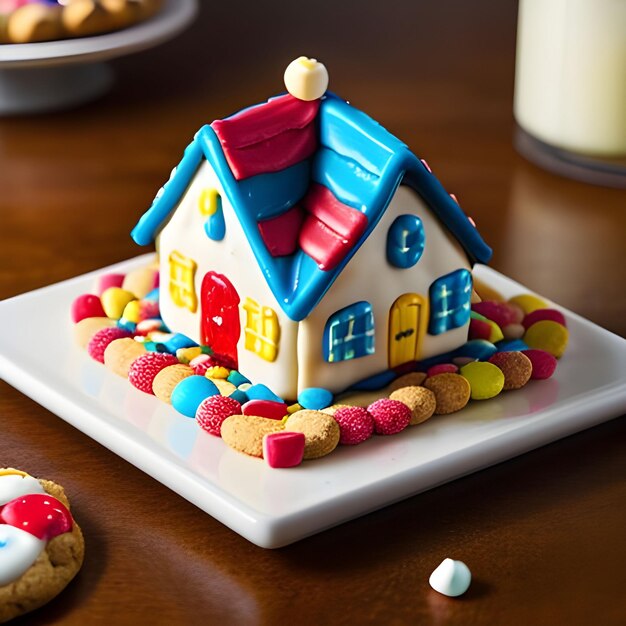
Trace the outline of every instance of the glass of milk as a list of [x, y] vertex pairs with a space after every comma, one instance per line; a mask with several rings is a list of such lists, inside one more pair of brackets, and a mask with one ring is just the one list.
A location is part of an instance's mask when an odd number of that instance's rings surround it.
[[519, 0], [514, 112], [518, 126], [517, 147], [523, 154], [541, 165], [564, 174], [603, 184], [626, 186], [626, 0]]

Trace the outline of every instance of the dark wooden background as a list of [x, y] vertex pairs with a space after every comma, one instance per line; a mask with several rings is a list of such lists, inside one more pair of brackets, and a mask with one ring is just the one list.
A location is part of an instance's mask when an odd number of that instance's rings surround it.
[[[199, 126], [283, 90], [282, 73], [289, 60], [302, 54], [322, 59], [330, 71], [331, 89], [371, 115], [427, 160], [449, 191], [455, 192], [494, 249], [493, 267], [623, 337], [626, 333], [626, 192], [585, 185], [548, 174], [522, 159], [511, 146], [516, 2], [477, 0], [297, 3], [285, 1], [204, 3], [194, 26], [170, 44], [114, 62], [118, 78], [114, 91], [93, 104], [61, 113], [0, 119], [0, 298], [5, 298], [134, 256], [140, 252], [128, 235]], [[58, 481], [66, 487], [87, 540], [86, 561], [77, 579], [58, 599], [19, 623], [40, 624], [465, 624], [622, 624], [626, 622], [626, 455], [626, 420], [621, 418], [277, 551], [255, 547], [9, 386], [0, 381], [0, 461]], [[468, 594], [456, 600], [441, 596], [428, 587], [428, 575], [446, 555], [466, 561], [476, 578]]]

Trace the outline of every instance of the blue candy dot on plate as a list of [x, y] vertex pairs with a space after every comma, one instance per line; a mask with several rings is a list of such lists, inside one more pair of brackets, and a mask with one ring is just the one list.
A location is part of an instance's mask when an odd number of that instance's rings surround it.
[[245, 391], [249, 399], [262, 400], [269, 400], [278, 402], [282, 402], [282, 399], [269, 389], [266, 385], [260, 384], [255, 384], [248, 387]]
[[177, 411], [186, 416], [193, 418], [200, 403], [209, 396], [219, 395], [219, 391], [216, 385], [210, 380], [203, 376], [197, 375], [193, 375], [184, 379], [176, 385], [171, 395], [171, 401], [172, 405]]
[[226, 381], [230, 382], [237, 387], [242, 384], [247, 383], [251, 383], [251, 381], [240, 373], [240, 372], [236, 370], [232, 370], [228, 376]]
[[502, 340], [496, 344], [497, 350], [498, 352], [515, 351], [521, 351], [529, 349], [526, 343], [521, 339], [514, 339], [510, 340]]
[[488, 341], [481, 339], [475, 339], [469, 341], [458, 349], [455, 353], [456, 356], [470, 357], [479, 360], [487, 360], [497, 352], [496, 346]]
[[235, 389], [229, 396], [237, 401], [242, 405], [248, 401], [248, 397], [246, 393], [246, 392], [243, 391], [238, 389]]
[[303, 408], [311, 410], [321, 410], [331, 405], [333, 400], [333, 395], [329, 390], [322, 388], [306, 388], [299, 393], [297, 400], [298, 402]]

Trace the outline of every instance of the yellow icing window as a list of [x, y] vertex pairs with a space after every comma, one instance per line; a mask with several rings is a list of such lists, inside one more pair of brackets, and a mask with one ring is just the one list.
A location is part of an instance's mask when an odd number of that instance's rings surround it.
[[275, 311], [269, 307], [259, 305], [256, 301], [248, 297], [243, 307], [247, 314], [245, 330], [245, 341], [244, 345], [246, 349], [255, 353], [265, 360], [271, 362], [275, 361], [278, 351], [278, 347], [280, 335], [280, 328], [277, 315]]
[[221, 198], [217, 189], [213, 188], [204, 188], [200, 194], [198, 203], [198, 207], [201, 215], [209, 217], [215, 214], [221, 206]]
[[189, 309], [191, 312], [195, 312], [197, 308], [197, 298], [194, 283], [195, 273], [197, 266], [194, 260], [176, 251], [172, 251], [169, 257], [169, 292], [172, 300], [177, 306]]

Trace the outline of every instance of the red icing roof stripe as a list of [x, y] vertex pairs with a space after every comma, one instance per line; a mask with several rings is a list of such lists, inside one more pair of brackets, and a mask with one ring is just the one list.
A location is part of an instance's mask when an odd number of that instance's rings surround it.
[[300, 232], [299, 241], [300, 248], [315, 260], [320, 268], [325, 271], [332, 270], [342, 261], [354, 246], [366, 229], [368, 221], [365, 215], [357, 210], [342, 203], [325, 187], [314, 183], [302, 202], [309, 215], [308, 215]]
[[265, 245], [270, 253], [273, 257], [284, 256], [288, 256], [296, 251], [298, 243], [298, 237], [301, 226], [304, 219], [304, 211], [298, 206], [294, 206], [285, 213], [277, 217], [265, 220], [258, 223], [258, 227]]
[[243, 111], [227, 119], [214, 121], [211, 125], [224, 148], [242, 148], [265, 141], [290, 130], [303, 129], [315, 120], [320, 104], [320, 100], [302, 101], [288, 94], [270, 100], [266, 103]]
[[317, 141], [314, 124], [311, 124], [303, 129], [295, 129], [287, 131], [263, 142], [238, 149], [234, 149], [222, 146], [224, 154], [232, 173], [236, 180], [242, 180], [259, 174], [277, 172], [303, 161], [314, 153], [317, 147]]
[[349, 251], [351, 247], [348, 241], [335, 232], [322, 222], [313, 216], [310, 215], [306, 218], [299, 237], [299, 243], [302, 250], [316, 261], [321, 270], [327, 271], [331, 270], [339, 264]]
[[327, 187], [319, 184], [313, 183], [302, 202], [305, 209], [337, 233], [348, 239], [357, 240], [364, 231], [368, 222], [366, 216], [358, 210], [339, 201]]

